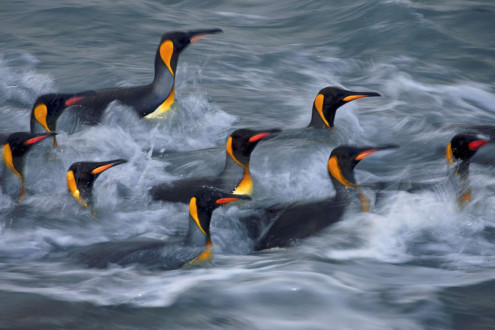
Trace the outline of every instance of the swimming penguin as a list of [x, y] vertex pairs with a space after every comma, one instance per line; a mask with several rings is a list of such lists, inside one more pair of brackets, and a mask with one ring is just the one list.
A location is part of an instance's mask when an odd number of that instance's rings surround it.
[[446, 158], [453, 171], [459, 179], [460, 183], [460, 187], [458, 190], [458, 202], [461, 207], [467, 202], [471, 200], [471, 190], [469, 186], [469, 170], [470, 160], [478, 150], [480, 148], [490, 141], [486, 139], [481, 139], [475, 135], [467, 134], [456, 134], [451, 140], [446, 149]]
[[[24, 156], [31, 148], [35, 144], [45, 139], [50, 136], [54, 136], [56, 132], [44, 133], [37, 133], [37, 134], [26, 132], [16, 132], [6, 136], [0, 134], [0, 144], [2, 145], [3, 153], [3, 164], [21, 180], [21, 189], [16, 202], [21, 202], [22, 199], [25, 193], [25, 187], [23, 174], [24, 162]], [[5, 175], [2, 175], [2, 179], [6, 180]]]
[[[336, 191], [335, 197], [314, 201], [302, 201], [284, 205], [275, 205], [264, 210], [262, 219], [250, 217], [239, 219], [245, 224], [249, 235], [255, 242], [254, 250], [261, 250], [276, 247], [284, 247], [296, 241], [312, 235], [341, 220], [347, 207], [352, 201], [351, 191], [356, 191], [361, 199], [364, 211], [368, 210], [369, 202], [362, 193], [360, 187], [355, 181], [353, 168], [363, 159], [380, 150], [396, 148], [395, 146], [367, 147], [339, 146], [332, 151], [327, 164], [329, 174]], [[260, 228], [260, 224], [268, 218], [272, 224], [266, 228]]]
[[337, 109], [348, 102], [365, 97], [382, 96], [375, 92], [357, 92], [345, 90], [340, 88], [330, 86], [332, 87], [326, 87], [320, 90], [313, 103], [312, 112], [312, 117], [308, 127], [317, 128], [325, 128], [334, 127], [334, 122]]
[[[99, 162], [76, 162], [71, 165], [67, 173], [67, 183], [68, 189], [72, 196], [82, 205], [87, 208], [91, 208], [93, 203], [92, 196], [93, 184], [100, 174], [110, 168], [127, 162], [127, 160], [121, 159]], [[94, 210], [93, 213], [95, 215]]]
[[[58, 118], [66, 108], [74, 105], [74, 103], [80, 101], [86, 97], [92, 95], [96, 95], [96, 91], [86, 91], [76, 94], [63, 94], [57, 93], [45, 94], [38, 97], [33, 106], [31, 111], [30, 128], [31, 133], [35, 133], [41, 130], [49, 132], [55, 131]], [[57, 143], [56, 136], [53, 134], [53, 146], [56, 147]]]
[[[155, 75], [153, 81], [149, 84], [141, 86], [113, 88], [104, 89], [91, 92], [85, 97], [71, 103], [71, 113], [73, 110], [78, 119], [84, 124], [93, 125], [100, 122], [105, 109], [113, 101], [118, 101], [122, 104], [133, 108], [140, 117], [152, 118], [161, 116], [169, 110], [174, 103], [175, 81], [175, 77], [177, 65], [180, 53], [190, 44], [210, 34], [222, 32], [222, 29], [206, 29], [183, 32], [178, 31], [166, 33], [162, 37], [156, 52], [155, 63]], [[48, 109], [48, 114], [52, 111]]]
[[210, 224], [213, 211], [221, 205], [241, 199], [250, 199], [249, 196], [232, 194], [210, 187], [203, 187], [194, 193], [189, 203], [189, 228], [185, 237], [167, 240], [151, 239], [133, 239], [98, 243], [79, 249], [72, 254], [78, 261], [94, 268], [104, 268], [111, 264], [117, 264], [122, 266], [139, 265], [149, 269], [172, 270], [199, 261], [205, 261], [210, 259], [212, 254], [211, 248], [212, 244], [210, 232]]
[[277, 129], [263, 130], [239, 129], [231, 134], [226, 143], [226, 163], [222, 172], [216, 176], [192, 178], [159, 184], [151, 189], [150, 193], [153, 199], [156, 200], [187, 203], [196, 189], [203, 186], [210, 186], [214, 187], [237, 194], [251, 195], [253, 190], [252, 180], [249, 170], [249, 163], [251, 154], [258, 142], [265, 138], [272, 137], [281, 131]]

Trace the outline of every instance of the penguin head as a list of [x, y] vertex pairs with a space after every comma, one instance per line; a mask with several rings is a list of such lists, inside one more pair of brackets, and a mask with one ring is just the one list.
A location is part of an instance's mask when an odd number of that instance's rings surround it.
[[15, 132], [9, 135], [3, 147], [3, 159], [4, 163], [22, 179], [22, 165], [23, 157], [31, 148], [35, 144], [45, 139], [50, 136], [54, 136], [56, 132], [43, 133]]
[[175, 75], [176, 68], [178, 59], [178, 55], [190, 44], [195, 42], [204, 37], [210, 34], [218, 33], [223, 31], [220, 29], [204, 29], [202, 30], [196, 30], [184, 32], [179, 31], [175, 31], [166, 33], [162, 36], [158, 50], [159, 56], [163, 62], [167, 67], [172, 75]]
[[240, 199], [248, 200], [251, 198], [247, 195], [238, 195], [226, 192], [213, 187], [206, 187], [206, 186], [197, 190], [193, 197], [191, 198], [189, 208], [190, 215], [202, 233], [209, 239], [210, 233], [210, 224], [212, 212], [217, 208], [222, 205], [239, 200]]
[[337, 109], [348, 102], [361, 98], [376, 96], [380, 96], [380, 94], [373, 92], [355, 92], [346, 90], [336, 87], [327, 87], [320, 90], [313, 103], [312, 116], [310, 127], [321, 128], [334, 127], [334, 122]]
[[56, 132], [42, 133], [17, 132], [7, 136], [6, 142], [3, 146], [3, 163], [22, 181], [21, 191], [17, 201], [20, 203], [25, 192], [23, 173], [24, 161], [24, 156], [31, 148], [35, 144], [45, 139], [50, 136], [54, 136]]
[[228, 154], [235, 162], [244, 167], [247, 167], [249, 164], [251, 154], [254, 149], [259, 142], [263, 139], [274, 137], [282, 130], [278, 129], [257, 130], [247, 129], [238, 129], [231, 134], [227, 141], [226, 148]]
[[123, 159], [116, 159], [116, 160], [97, 162], [76, 162], [71, 165], [67, 173], [67, 183], [68, 189], [72, 196], [81, 204], [86, 207], [92, 206], [92, 190], [94, 182], [101, 173], [114, 166], [128, 162]]
[[361, 160], [373, 154], [378, 151], [388, 149], [396, 148], [399, 146], [391, 145], [386, 146], [368, 147], [340, 146], [332, 150], [331, 154], [328, 161], [328, 171], [332, 179], [335, 180], [343, 186], [349, 188], [356, 188], [357, 186], [354, 175], [354, 168]]
[[[33, 106], [31, 112], [31, 120], [30, 124], [31, 132], [34, 132], [37, 124], [41, 125], [48, 133], [56, 130], [56, 124], [58, 119], [65, 109], [73, 105], [77, 102], [96, 92], [93, 91], [86, 91], [81, 93], [71, 94], [61, 94], [57, 93], [45, 94], [38, 97]], [[57, 144], [55, 135], [53, 135], [53, 144], [56, 148]]]
[[455, 161], [458, 160], [468, 161], [482, 146], [490, 141], [486, 139], [481, 139], [475, 135], [467, 134], [456, 134], [451, 140], [447, 147], [446, 152], [446, 158], [450, 164], [454, 165]]

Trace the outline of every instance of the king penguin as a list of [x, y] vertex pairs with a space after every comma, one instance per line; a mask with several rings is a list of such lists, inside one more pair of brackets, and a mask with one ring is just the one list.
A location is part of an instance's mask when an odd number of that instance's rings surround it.
[[[157, 49], [155, 59], [155, 73], [153, 81], [147, 85], [131, 87], [111, 88], [93, 91], [88, 91], [74, 94], [86, 94], [85, 97], [81, 98], [70, 103], [71, 108], [71, 112], [74, 112], [80, 122], [87, 125], [94, 125], [100, 122], [103, 114], [108, 105], [113, 101], [118, 101], [122, 104], [130, 107], [141, 117], [152, 118], [161, 116], [169, 110], [174, 103], [175, 87], [175, 77], [179, 56], [184, 49], [190, 44], [210, 34], [222, 32], [222, 29], [205, 29], [185, 32], [176, 31], [167, 33], [163, 35]], [[47, 107], [47, 113], [56, 112], [60, 117], [60, 112], [51, 109]], [[43, 126], [43, 120], [39, 123]]]
[[[276, 205], [263, 210], [262, 219], [250, 216], [239, 219], [245, 224], [249, 236], [255, 241], [254, 250], [261, 250], [276, 247], [284, 247], [299, 240], [315, 234], [341, 220], [347, 207], [352, 201], [351, 191], [356, 191], [361, 200], [363, 211], [367, 211], [369, 207], [369, 202], [363, 194], [359, 185], [355, 182], [354, 167], [363, 159], [380, 150], [396, 148], [396, 146], [362, 147], [347, 146], [340, 146], [332, 150], [327, 165], [328, 173], [336, 191], [335, 197], [314, 201], [300, 201], [285, 205]], [[267, 218], [271, 223], [267, 226], [262, 225]]]
[[458, 203], [461, 207], [471, 200], [471, 190], [469, 184], [469, 167], [471, 159], [480, 148], [491, 140], [481, 139], [478, 136], [470, 134], [456, 134], [451, 140], [446, 149], [446, 158], [452, 170], [458, 179], [459, 187], [457, 193]]
[[[96, 91], [85, 91], [75, 94], [66, 94], [54, 93], [41, 95], [36, 100], [31, 110], [30, 127], [31, 133], [36, 133], [41, 131], [52, 132], [56, 130], [57, 120], [66, 108], [72, 106], [77, 102], [88, 96], [96, 95]], [[57, 147], [56, 135], [52, 135], [53, 142], [53, 146]]]
[[208, 261], [212, 256], [212, 244], [210, 232], [210, 224], [213, 211], [221, 205], [241, 199], [250, 199], [249, 196], [232, 194], [210, 187], [202, 187], [194, 193], [189, 202], [189, 227], [186, 235], [180, 238], [165, 240], [143, 238], [97, 243], [77, 250], [71, 253], [78, 261], [90, 267], [97, 268], [105, 268], [111, 264], [117, 264], [123, 266], [137, 265], [152, 270], [170, 270], [201, 261]]
[[187, 203], [196, 189], [203, 186], [210, 186], [237, 194], [251, 195], [253, 190], [253, 183], [249, 169], [250, 156], [256, 146], [261, 140], [274, 136], [281, 131], [278, 129], [262, 130], [242, 129], [238, 129], [231, 134], [227, 140], [226, 147], [226, 162], [223, 171], [216, 176], [206, 177], [192, 178], [159, 184], [151, 189], [150, 193], [153, 199], [156, 200]]
[[[25, 192], [25, 186], [23, 173], [24, 169], [24, 158], [26, 154], [31, 148], [35, 144], [47, 138], [56, 134], [55, 132], [45, 133], [38, 133], [38, 134], [26, 132], [16, 132], [7, 136], [3, 135], [0, 135], [0, 144], [2, 145], [3, 153], [3, 163], [8, 170], [20, 181], [21, 185], [20, 192], [17, 198], [17, 202], [21, 202]], [[4, 189], [10, 191], [10, 187], [9, 176], [4, 173], [1, 177]]]
[[[72, 196], [83, 206], [91, 209], [93, 204], [93, 198], [92, 194], [94, 182], [100, 174], [110, 168], [127, 162], [127, 160], [121, 159], [99, 162], [76, 162], [71, 165], [67, 173], [67, 187]], [[95, 211], [91, 212], [95, 215]]]
[[338, 108], [351, 101], [362, 98], [368, 97], [381, 96], [381, 95], [375, 92], [358, 92], [346, 90], [337, 87], [331, 86], [321, 89], [315, 98], [312, 108], [312, 116], [308, 127], [317, 128], [330, 128], [334, 127], [335, 116]]

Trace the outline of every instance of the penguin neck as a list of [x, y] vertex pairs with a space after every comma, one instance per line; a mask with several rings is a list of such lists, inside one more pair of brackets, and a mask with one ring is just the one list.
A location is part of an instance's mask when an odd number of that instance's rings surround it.
[[[178, 60], [178, 55], [172, 54], [170, 61], [169, 66], [165, 63], [160, 54], [160, 46], [155, 56], [155, 71], [154, 78], [152, 84], [153, 89], [163, 95], [163, 92], [170, 93], [170, 81], [172, 81], [172, 89], [175, 81], [175, 76]], [[162, 91], [162, 89], [167, 89], [167, 91]]]
[[320, 113], [317, 109], [315, 105], [313, 103], [312, 111], [312, 115], [311, 120], [308, 126], [307, 127], [315, 128], [320, 129], [326, 128], [333, 127], [334, 123], [334, 117], [329, 120], [328, 119], [324, 117], [323, 112]]
[[336, 191], [336, 193], [334, 199], [338, 201], [344, 201], [348, 203], [350, 203], [352, 198], [351, 195], [351, 191], [352, 191], [356, 189], [357, 185], [354, 184], [354, 180], [350, 181], [355, 185], [353, 187], [347, 186], [343, 184], [338, 180], [331, 175], [330, 175], [333, 185]]
[[463, 160], [453, 165], [460, 182], [459, 188], [457, 192], [457, 196], [459, 205], [462, 206], [471, 200], [471, 191], [469, 183], [469, 169], [470, 161], [469, 159]]
[[244, 194], [251, 195], [253, 187], [252, 180], [249, 169], [249, 165], [245, 165], [237, 162], [228, 155], [227, 157], [225, 166], [223, 170], [220, 175], [222, 178], [232, 182], [236, 186], [233, 186], [233, 194]]
[[[209, 228], [204, 228], [205, 232], [202, 231], [193, 215], [190, 212], [189, 219], [189, 227], [188, 231], [184, 240], [184, 244], [189, 246], [200, 247], [204, 247], [210, 245], [211, 243]], [[204, 213], [200, 216], [208, 216], [211, 218], [212, 211], [208, 214]], [[208, 223], [209, 225], [209, 220]]]
[[93, 202], [93, 198], [92, 194], [93, 190], [94, 180], [93, 180], [80, 185], [79, 189], [81, 196], [81, 197], [83, 200], [87, 205], [88, 206], [92, 206]]

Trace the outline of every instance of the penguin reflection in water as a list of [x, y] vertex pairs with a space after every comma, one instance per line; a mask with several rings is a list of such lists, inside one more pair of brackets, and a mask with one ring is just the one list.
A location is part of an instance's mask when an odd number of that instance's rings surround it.
[[93, 208], [93, 197], [92, 192], [94, 183], [100, 174], [110, 168], [128, 162], [123, 159], [116, 159], [116, 160], [97, 162], [76, 162], [71, 165], [67, 173], [67, 187], [72, 196], [83, 206], [91, 210], [94, 216], [97, 212], [91, 209]]
[[57, 120], [66, 108], [71, 108], [71, 112], [75, 114], [79, 122], [88, 125], [94, 125], [100, 122], [107, 106], [113, 101], [118, 101], [123, 105], [131, 107], [140, 117], [152, 118], [161, 116], [170, 110], [175, 100], [175, 77], [179, 56], [188, 45], [210, 34], [222, 32], [222, 29], [206, 29], [184, 32], [177, 31], [163, 34], [155, 55], [155, 73], [153, 81], [149, 84], [141, 86], [103, 89], [94, 91], [90, 90], [71, 94], [48, 94], [40, 96], [36, 101], [32, 109], [31, 118], [31, 132], [41, 128], [48, 131], [54, 131]]
[[71, 256], [90, 267], [97, 268], [105, 268], [113, 263], [122, 266], [138, 265], [147, 269], [166, 270], [176, 269], [195, 262], [210, 260], [212, 253], [212, 245], [210, 231], [210, 224], [213, 211], [221, 205], [241, 199], [251, 199], [245, 195], [235, 195], [210, 187], [204, 187], [195, 192], [189, 203], [189, 227], [186, 235], [182, 238], [165, 240], [141, 238], [98, 243], [85, 247], [79, 248], [71, 253]]
[[[10, 174], [4, 172], [0, 177], [4, 193], [9, 193], [13, 190], [19, 190], [15, 187], [20, 187], [20, 191], [17, 198], [17, 202], [20, 202], [25, 194], [24, 169], [25, 156], [31, 148], [34, 145], [57, 133], [52, 132], [48, 133], [35, 134], [27, 132], [16, 132], [7, 136], [3, 135], [0, 135], [0, 145], [2, 146], [3, 166]], [[18, 184], [20, 179], [20, 185]]]
[[[284, 247], [299, 240], [317, 233], [329, 226], [341, 220], [347, 207], [352, 201], [352, 191], [356, 191], [361, 200], [363, 211], [367, 211], [369, 207], [369, 202], [363, 194], [354, 177], [354, 167], [363, 159], [381, 150], [397, 148], [397, 146], [363, 147], [340, 146], [333, 150], [327, 163], [328, 171], [336, 192], [335, 197], [314, 201], [301, 201], [285, 205], [276, 205], [263, 210], [261, 219], [257, 216], [250, 216], [239, 219], [246, 225], [247, 233], [255, 242], [254, 250], [261, 250], [276, 247]], [[266, 219], [270, 220], [269, 226], [265, 226]]]

